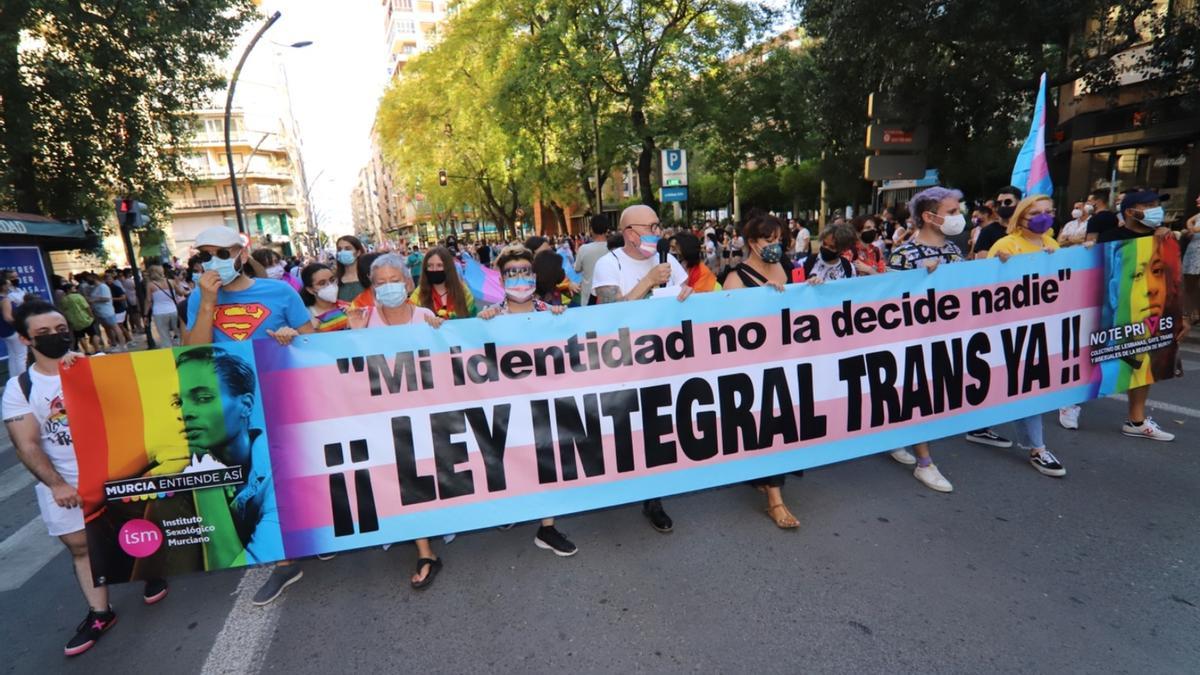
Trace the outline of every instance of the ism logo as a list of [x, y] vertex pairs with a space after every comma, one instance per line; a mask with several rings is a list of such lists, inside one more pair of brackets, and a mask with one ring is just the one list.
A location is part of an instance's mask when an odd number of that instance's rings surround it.
[[118, 535], [119, 544], [126, 553], [135, 558], [145, 558], [156, 552], [162, 546], [163, 538], [161, 530], [153, 523], [144, 519], [134, 519], [125, 523], [121, 528]]

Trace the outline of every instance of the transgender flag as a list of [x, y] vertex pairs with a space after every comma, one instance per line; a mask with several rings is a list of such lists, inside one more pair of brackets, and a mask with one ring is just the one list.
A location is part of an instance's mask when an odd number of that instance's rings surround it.
[[1025, 195], [1036, 194], [1052, 195], [1053, 187], [1045, 154], [1045, 122], [1046, 74], [1042, 73], [1040, 81], [1039, 90], [1028, 136], [1016, 160], [1011, 177], [1011, 184], [1023, 190]]
[[505, 296], [499, 272], [493, 269], [483, 267], [474, 258], [464, 255], [458, 261], [463, 265], [462, 276], [472, 294], [477, 299], [477, 305], [481, 308], [500, 302]]

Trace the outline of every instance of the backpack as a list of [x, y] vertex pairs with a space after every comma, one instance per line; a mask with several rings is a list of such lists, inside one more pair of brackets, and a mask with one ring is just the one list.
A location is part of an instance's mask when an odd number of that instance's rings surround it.
[[27, 403], [30, 403], [32, 388], [32, 380], [28, 369], [27, 369], [18, 376], [18, 383], [21, 390]]

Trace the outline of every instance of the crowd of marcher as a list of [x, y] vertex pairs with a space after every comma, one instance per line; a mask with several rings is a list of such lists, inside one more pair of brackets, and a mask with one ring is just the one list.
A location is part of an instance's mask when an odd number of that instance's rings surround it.
[[[529, 238], [523, 241], [460, 241], [455, 236], [425, 247], [403, 243], [373, 251], [352, 235], [338, 238], [335, 250], [317, 259], [285, 258], [271, 249], [246, 250], [235, 231], [220, 226], [201, 233], [187, 262], [147, 265], [141, 286], [128, 268], [56, 278], [53, 299], [23, 294], [10, 273], [0, 273], [0, 304], [12, 378], [4, 390], [3, 416], [20, 458], [38, 480], [38, 502], [49, 531], [70, 550], [89, 613], [67, 645], [68, 656], [86, 651], [116, 621], [104, 587], [92, 586], [71, 435], [65, 427], [58, 367], [82, 355], [147, 346], [196, 345], [269, 338], [286, 345], [301, 334], [417, 324], [439, 327], [448, 321], [535, 312], [569, 316], [588, 304], [637, 303], [666, 289], [682, 303], [693, 294], [768, 286], [782, 293], [789, 284], [823, 284], [899, 270], [928, 269], [983, 257], [1007, 261], [1011, 256], [1146, 236], [1179, 237], [1185, 246], [1186, 317], [1177, 334], [1181, 340], [1197, 313], [1200, 270], [1200, 224], [1195, 216], [1170, 228], [1163, 223], [1162, 196], [1150, 190], [1128, 190], [1109, 205], [1107, 192], [1094, 193], [1075, 205], [1069, 219], [1056, 215], [1051, 198], [1005, 187], [992, 198], [967, 203], [957, 190], [934, 186], [876, 214], [834, 218], [819, 232], [809, 223], [756, 211], [737, 224], [708, 221], [695, 228], [664, 228], [656, 211], [648, 206], [627, 207], [614, 224], [604, 214], [591, 217], [586, 235]], [[1021, 447], [1033, 469], [1052, 478], [1066, 475], [1064, 464], [1046, 445], [1041, 414], [1013, 421], [1015, 442], [992, 428], [968, 432], [966, 441], [1000, 448]], [[932, 460], [931, 440], [889, 452], [926, 487], [941, 492], [953, 491], [952, 483]], [[1175, 438], [1146, 414], [1148, 384], [1128, 391], [1128, 414], [1118, 430], [1129, 437], [1161, 441]], [[784, 501], [785, 474], [754, 480], [771, 523], [788, 530], [801, 523]], [[504, 297], [489, 305], [471, 291], [461, 271], [467, 257], [498, 274]], [[410, 581], [413, 588], [428, 588], [444, 565], [429, 539], [416, 540], [417, 558]], [[255, 596], [255, 604], [267, 604], [303, 576], [301, 565], [282, 561]], [[562, 557], [576, 554], [577, 548], [548, 517], [540, 522], [533, 543]], [[669, 533], [674, 525], [660, 498], [644, 501], [641, 511], [655, 530]], [[266, 308], [265, 318], [251, 327], [221, 319], [225, 308], [252, 305]], [[168, 593], [164, 580], [146, 583], [145, 602], [158, 602]], [[1058, 411], [1059, 424], [1077, 430], [1081, 411], [1075, 406]], [[234, 495], [233, 501], [263, 500], [264, 489], [252, 495]]]

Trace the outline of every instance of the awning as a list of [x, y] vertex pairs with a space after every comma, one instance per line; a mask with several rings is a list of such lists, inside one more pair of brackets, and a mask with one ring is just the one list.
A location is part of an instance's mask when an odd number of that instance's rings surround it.
[[8, 212], [0, 212], [0, 235], [13, 235], [24, 236], [78, 239], [82, 240], [86, 238], [86, 232], [82, 224], [63, 223], [40, 215]]

